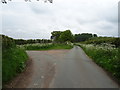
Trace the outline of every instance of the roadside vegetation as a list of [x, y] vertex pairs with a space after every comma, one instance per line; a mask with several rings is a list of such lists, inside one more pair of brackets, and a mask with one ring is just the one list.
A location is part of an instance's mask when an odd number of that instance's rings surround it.
[[111, 74], [120, 84], [120, 44], [119, 46], [120, 42], [120, 38], [109, 38], [111, 37], [107, 38], [106, 37], [102, 38], [104, 37], [99, 37], [97, 40], [97, 38], [89, 40], [84, 42], [79, 43], [75, 44], [81, 47], [82, 47], [86, 54], [94, 60], [96, 64], [97, 64], [103, 68], [110, 73], [111, 73]]
[[26, 64], [25, 63], [28, 59], [28, 57], [24, 49], [22, 49], [16, 46], [15, 41], [14, 43], [14, 39], [11, 38], [4, 35], [1, 35], [2, 39], [2, 77], [3, 75], [2, 79], [2, 83], [4, 84], [10, 80], [18, 74], [24, 70]]
[[46, 44], [41, 44], [37, 43], [39, 44], [31, 44], [19, 45], [19, 47], [24, 49], [27, 50], [46, 50], [59, 49], [69, 49], [73, 48], [73, 45], [71, 44], [54, 44], [50, 43]]
[[92, 44], [96, 45], [105, 44], [107, 43], [108, 44], [114, 45], [116, 47], [120, 47], [120, 38], [110, 37], [97, 37], [93, 38], [90, 38], [87, 40], [83, 42], [80, 43], [87, 44]]

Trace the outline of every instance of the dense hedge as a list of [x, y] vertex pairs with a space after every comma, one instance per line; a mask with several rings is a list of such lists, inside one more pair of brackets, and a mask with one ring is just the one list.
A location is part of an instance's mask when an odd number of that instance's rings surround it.
[[18, 45], [30, 44], [41, 43], [51, 43], [53, 41], [46, 39], [30, 39], [26, 40], [22, 39], [15, 39], [15, 43]]
[[1, 35], [0, 36], [2, 36], [2, 48], [3, 50], [9, 48], [15, 47], [16, 46], [15, 43], [14, 39], [4, 35]]
[[14, 39], [4, 35], [0, 35], [2, 38], [2, 77], [3, 75], [2, 79], [2, 83], [4, 84], [8, 81], [12, 79], [14, 77], [19, 73], [23, 71], [25, 67], [25, 63], [28, 58], [28, 57], [24, 49], [18, 48], [15, 43]]
[[115, 38], [113, 42], [111, 43], [113, 44], [117, 47], [119, 47], [120, 49], [120, 38]]

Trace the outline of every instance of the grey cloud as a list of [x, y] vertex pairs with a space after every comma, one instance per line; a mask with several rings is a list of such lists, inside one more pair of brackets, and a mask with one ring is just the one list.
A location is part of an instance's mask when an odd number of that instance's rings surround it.
[[48, 14], [48, 12], [51, 12], [47, 10], [40, 6], [41, 7], [38, 7], [30, 5], [31, 10], [35, 13], [38, 14]]
[[101, 1], [95, 0], [90, 0], [92, 1], [86, 0], [68, 0], [70, 1], [64, 0], [54, 0], [54, 2], [53, 4], [35, 3], [23, 4], [25, 3], [19, 3], [9, 4], [3, 7], [4, 8], [3, 15], [4, 15], [3, 20], [3, 29], [4, 34], [6, 34], [16, 38], [49, 38], [51, 34], [50, 33], [54, 30], [62, 30], [71, 29], [74, 34], [77, 33], [88, 32], [97, 33], [98, 35], [111, 35], [116, 36], [117, 34], [117, 22], [116, 24], [117, 18], [117, 9], [116, 5], [114, 8], [113, 4], [116, 4], [117, 0], [99, 0]]

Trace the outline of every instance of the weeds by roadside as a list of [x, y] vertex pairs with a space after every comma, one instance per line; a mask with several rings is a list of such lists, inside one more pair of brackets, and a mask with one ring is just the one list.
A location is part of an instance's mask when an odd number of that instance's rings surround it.
[[3, 75], [2, 79], [2, 83], [3, 85], [14, 77], [19, 73], [23, 71], [25, 67], [25, 63], [28, 58], [27, 54], [26, 54], [25, 50], [17, 47], [14, 41], [15, 40], [11, 38], [4, 35], [2, 35], [2, 77]]
[[3, 74], [2, 80], [3, 84], [8, 81], [12, 79], [14, 77], [19, 73], [23, 71], [25, 67], [25, 63], [28, 58], [26, 52], [23, 50], [19, 48], [10, 48], [12, 49], [8, 49], [3, 51], [2, 60], [2, 76]]
[[108, 44], [104, 45], [104, 44], [99, 45], [89, 44], [79, 44], [80, 47], [82, 47], [86, 54], [90, 57], [99, 65], [112, 74], [113, 77], [114, 75], [115, 79], [116, 77], [119, 83], [120, 83], [120, 55], [119, 51], [120, 53], [120, 48], [116, 48], [112, 45]]

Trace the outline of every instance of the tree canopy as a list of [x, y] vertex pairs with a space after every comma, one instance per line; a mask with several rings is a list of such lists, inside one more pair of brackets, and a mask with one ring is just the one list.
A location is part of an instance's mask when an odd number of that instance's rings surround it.
[[71, 31], [70, 30], [67, 30], [63, 31], [54, 31], [50, 33], [52, 34], [51, 39], [54, 41], [52, 42], [59, 43], [63, 43], [68, 41], [71, 42], [78, 42], [85, 41], [91, 38], [96, 37], [97, 37], [97, 34], [86, 33], [78, 34], [73, 35]]
[[54, 31], [50, 34], [52, 34], [51, 38], [53, 41], [54, 42], [59, 43], [63, 43], [67, 41], [68, 41], [72, 42], [73, 40], [73, 36], [71, 31], [69, 30], [65, 30], [67, 31]]
[[64, 42], [68, 41], [72, 42], [73, 40], [73, 36], [71, 31], [69, 30], [64, 31], [62, 34], [61, 34], [59, 38], [60, 40], [60, 42]]
[[74, 42], [78, 42], [85, 41], [93, 37], [97, 37], [97, 34], [85, 33], [81, 33], [83, 34], [75, 34], [74, 37]]
[[62, 31], [54, 31], [50, 33], [52, 34], [51, 39], [55, 42], [59, 42], [60, 41], [59, 38], [62, 33]]

